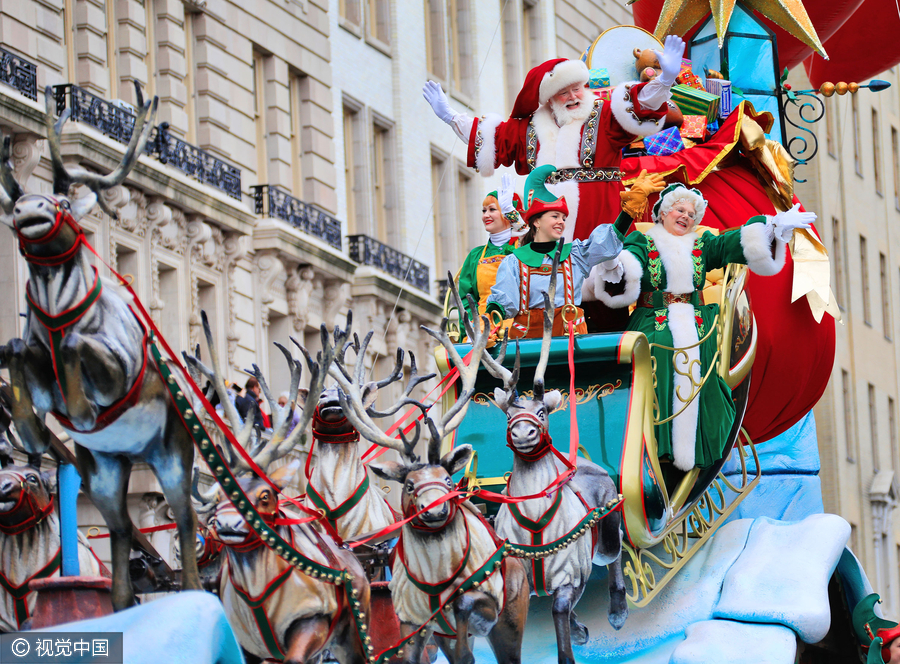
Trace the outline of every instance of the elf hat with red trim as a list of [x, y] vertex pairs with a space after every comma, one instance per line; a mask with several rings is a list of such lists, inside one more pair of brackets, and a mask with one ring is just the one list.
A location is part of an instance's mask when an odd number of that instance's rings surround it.
[[559, 211], [568, 217], [569, 211], [564, 197], [556, 198], [546, 187], [546, 178], [557, 171], [554, 165], [544, 165], [533, 170], [526, 179], [525, 190], [528, 208], [525, 213], [526, 222], [538, 215], [550, 211]]

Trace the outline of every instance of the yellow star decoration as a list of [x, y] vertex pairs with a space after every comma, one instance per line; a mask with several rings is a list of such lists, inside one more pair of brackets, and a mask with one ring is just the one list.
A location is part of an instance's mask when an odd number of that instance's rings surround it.
[[[719, 47], [722, 48], [725, 34], [737, 0], [665, 0], [655, 31], [657, 38], [662, 39], [668, 34], [683, 35], [706, 16], [707, 12], [711, 12], [715, 23]], [[747, 10], [754, 10], [775, 23], [804, 43], [813, 48], [827, 59], [827, 56], [801, 0], [741, 0]]]

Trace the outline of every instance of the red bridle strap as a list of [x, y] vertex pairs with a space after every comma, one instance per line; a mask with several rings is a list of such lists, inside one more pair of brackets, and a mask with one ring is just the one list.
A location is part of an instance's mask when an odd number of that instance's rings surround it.
[[[15, 228], [19, 243], [19, 250], [27, 262], [44, 266], [57, 266], [71, 259], [79, 250], [85, 242], [84, 231], [75, 220], [69, 209], [64, 207], [56, 199], [49, 199], [54, 201], [56, 214], [53, 226], [43, 235], [34, 239], [24, 237], [16, 224]], [[62, 253], [48, 256], [41, 256], [31, 253], [26, 249], [26, 245], [39, 245], [48, 243], [57, 237], [64, 225], [70, 226], [76, 233], [75, 243], [68, 249]]]
[[9, 535], [18, 535], [36, 526], [51, 514], [54, 508], [54, 499], [52, 494], [48, 503], [42, 509], [38, 506], [31, 492], [26, 489], [24, 477], [16, 473], [20, 479], [20, 486], [19, 497], [12, 509], [0, 515], [2, 519], [12, 516], [24, 515], [24, 519], [12, 523], [6, 522], [0, 522], [0, 532]]

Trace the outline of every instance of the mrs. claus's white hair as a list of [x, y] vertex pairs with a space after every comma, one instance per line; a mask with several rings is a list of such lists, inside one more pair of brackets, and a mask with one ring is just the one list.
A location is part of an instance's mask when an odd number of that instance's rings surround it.
[[673, 206], [682, 201], [691, 203], [695, 209], [694, 228], [701, 223], [707, 207], [707, 202], [697, 190], [680, 186], [673, 189], [664, 195], [658, 206], [654, 210], [653, 221], [659, 223], [664, 216], [670, 211]]

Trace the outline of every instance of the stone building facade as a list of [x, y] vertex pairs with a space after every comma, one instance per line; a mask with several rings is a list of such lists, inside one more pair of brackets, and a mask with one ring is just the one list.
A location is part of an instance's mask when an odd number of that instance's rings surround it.
[[[897, 407], [900, 391], [900, 206], [900, 78], [896, 67], [877, 76], [891, 83], [891, 88], [877, 94], [863, 89], [857, 95], [833, 96], [825, 102], [825, 117], [813, 126], [819, 153], [809, 164], [798, 168], [796, 177], [807, 180], [795, 189], [805, 206], [818, 214], [817, 229], [830, 253], [832, 289], [842, 310], [843, 324], [837, 325], [836, 358], [828, 388], [815, 410], [821, 460], [821, 477], [825, 511], [841, 515], [853, 526], [849, 546], [863, 564], [875, 589], [883, 596], [885, 615], [900, 618], [900, 521], [896, 514], [900, 460]], [[810, 87], [801, 66], [788, 78], [796, 91]]]

